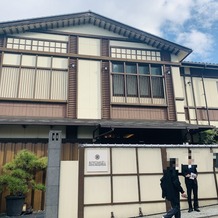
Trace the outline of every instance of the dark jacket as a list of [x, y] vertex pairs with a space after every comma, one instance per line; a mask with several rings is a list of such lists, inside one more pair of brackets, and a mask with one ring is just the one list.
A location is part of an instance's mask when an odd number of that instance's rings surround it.
[[165, 198], [170, 201], [178, 201], [179, 199], [179, 193], [184, 193], [184, 191], [179, 180], [178, 173], [178, 171], [173, 168], [169, 168], [166, 170], [164, 170], [164, 174], [162, 178], [161, 179], [162, 197]]
[[194, 180], [193, 180], [188, 177], [186, 177], [187, 175], [193, 173], [197, 175], [198, 174], [197, 169], [197, 165], [190, 165], [193, 167], [189, 168], [188, 165], [182, 165], [182, 174], [185, 178], [185, 182], [187, 183], [191, 183], [192, 182], [197, 183], [196, 177]]

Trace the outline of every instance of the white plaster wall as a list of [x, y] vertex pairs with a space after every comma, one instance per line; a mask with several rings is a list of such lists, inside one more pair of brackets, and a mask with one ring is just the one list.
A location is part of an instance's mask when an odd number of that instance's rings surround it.
[[[163, 200], [161, 195], [160, 192], [160, 180], [162, 176], [160, 175], [153, 176], [155, 175], [150, 176], [146, 175], [147, 176], [140, 176], [140, 182], [141, 200], [144, 201]], [[154, 188], [155, 187], [157, 188]]]
[[37, 60], [37, 67], [40, 67], [51, 68], [51, 57], [41, 56], [39, 56]]
[[143, 49], [143, 48], [145, 49], [158, 50], [153, 47], [146, 44], [140, 43], [127, 42], [121, 41], [110, 40], [110, 46], [120, 47], [135, 48]]
[[[93, 177], [86, 177], [84, 183], [84, 193], [85, 191], [84, 198], [84, 203], [87, 204], [106, 203], [110, 203], [111, 201], [111, 192], [110, 177], [108, 176], [103, 177], [101, 176], [102, 177], [97, 177], [93, 179]], [[94, 196], [96, 197], [93, 197]]]
[[18, 65], [19, 67], [20, 63], [20, 55], [16, 54], [12, 54], [6, 53], [3, 55], [3, 66], [4, 64], [13, 65]]
[[179, 67], [172, 67], [171, 69], [173, 82], [174, 88], [175, 99], [176, 98], [184, 98], [183, 88], [181, 79], [180, 75], [180, 71]]
[[21, 65], [24, 66], [35, 67], [36, 65], [36, 56], [30, 55], [22, 55], [22, 60]]
[[61, 218], [78, 218], [78, 161], [61, 161], [60, 172], [60, 180], [59, 201], [59, 210], [58, 217]]
[[75, 33], [85, 34], [89, 33], [89, 35], [93, 35], [104, 36], [114, 37], [125, 38], [115, 33], [111, 32], [99, 27], [95, 26], [91, 24], [84, 24], [86, 25], [81, 25], [69, 27], [59, 28], [57, 30], [62, 32], [66, 32]]
[[208, 107], [216, 107], [217, 109], [218, 105], [218, 96], [217, 98], [218, 92], [218, 87], [217, 82], [218, 84], [218, 79], [209, 79], [205, 78], [204, 81], [206, 93], [207, 103]]
[[188, 106], [194, 106], [194, 99], [192, 87], [191, 79], [190, 77], [186, 77], [185, 80], [185, 82], [186, 86], [185, 86], [187, 94], [187, 98]]
[[200, 107], [204, 107], [206, 106], [205, 101], [205, 97], [203, 88], [202, 79], [200, 78], [193, 78], [193, 82], [192, 86], [193, 84], [195, 99], [197, 108], [198, 106]]
[[[162, 171], [162, 165], [160, 149], [154, 149], [150, 148], [146, 149], [142, 148], [139, 148], [138, 151], [139, 169], [139, 173], [161, 173]], [[152, 164], [152, 168], [151, 166]]]
[[184, 108], [185, 104], [184, 106], [184, 100], [177, 100], [176, 102], [176, 106], [177, 112], [184, 113]]
[[89, 55], [100, 56], [100, 40], [98, 39], [89, 38], [79, 37], [78, 46], [79, 48], [78, 53], [84, 55]]
[[97, 61], [79, 60], [78, 63], [78, 82], [77, 80], [78, 88], [78, 92], [77, 117], [79, 119], [101, 119], [101, 90], [100, 69], [101, 65], [99, 61]]
[[127, 149], [129, 148], [124, 149], [122, 148], [115, 148], [117, 149], [112, 149], [112, 154], [113, 160], [112, 164], [113, 168], [113, 173], [135, 173], [137, 172], [136, 161], [136, 153], [135, 149], [131, 148]]
[[174, 92], [175, 97], [176, 101], [175, 104], [177, 121], [186, 121], [184, 108], [185, 104], [184, 88], [183, 81], [180, 75], [180, 71], [179, 67], [172, 67], [171, 69], [173, 82]]
[[113, 198], [114, 202], [118, 203], [119, 202], [133, 202], [138, 200], [138, 190], [137, 177], [135, 176], [115, 176], [117, 177], [113, 177]]
[[67, 58], [63, 58], [53, 57], [52, 60], [52, 68], [59, 69], [68, 69], [68, 59]]
[[38, 39], [52, 40], [59, 41], [63, 41], [67, 42], [69, 37], [66, 35], [49, 34], [42, 33], [25, 32], [27, 33], [13, 34], [12, 37], [16, 36], [19, 37], [31, 38]]
[[173, 54], [171, 54], [171, 61], [174, 62], [179, 62], [178, 56], [177, 56]]

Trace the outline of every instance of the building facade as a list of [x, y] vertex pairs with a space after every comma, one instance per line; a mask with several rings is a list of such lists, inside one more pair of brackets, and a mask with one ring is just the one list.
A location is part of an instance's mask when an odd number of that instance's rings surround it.
[[[194, 144], [199, 143], [198, 133], [206, 129], [211, 129], [218, 126], [218, 65], [198, 63], [184, 62], [185, 59], [193, 50], [102, 16], [92, 12], [73, 14], [0, 23], [0, 143], [5, 152], [7, 143], [13, 143], [13, 149], [25, 147], [27, 143], [31, 143], [31, 149], [38, 143], [47, 143], [48, 134], [50, 130], [62, 130], [63, 144], [72, 143], [72, 148], [68, 151], [76, 151], [68, 159], [78, 159], [76, 144], [81, 143], [126, 144], [182, 144], [186, 142]], [[1, 165], [8, 160], [5, 155]], [[46, 146], [42, 149], [46, 154]], [[20, 142], [22, 146], [18, 146]]]

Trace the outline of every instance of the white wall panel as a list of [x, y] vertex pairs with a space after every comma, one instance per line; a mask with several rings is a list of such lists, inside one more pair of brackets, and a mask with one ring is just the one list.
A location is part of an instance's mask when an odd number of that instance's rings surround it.
[[68, 81], [68, 72], [66, 71], [52, 71], [51, 86], [51, 99], [62, 100], [67, 100]]
[[135, 176], [115, 176], [117, 177], [113, 177], [113, 198], [114, 202], [131, 202], [138, 201], [138, 184], [137, 177]]
[[53, 57], [52, 60], [52, 68], [65, 69], [69, 68], [68, 67], [68, 59], [66, 58], [61, 58]]
[[217, 85], [218, 81], [217, 79], [204, 79], [205, 88], [206, 92], [207, 101], [208, 107], [218, 107], [218, 97], [214, 97], [218, 95], [218, 89]]
[[83, 25], [72, 26], [70, 27], [58, 28], [58, 31], [69, 32], [76, 33], [80, 33], [85, 34], [89, 33], [89, 35], [93, 35], [108, 36], [123, 38], [127, 38], [120, 35], [109, 31], [102, 28], [100, 28], [91, 24], [85, 24]]
[[38, 56], [37, 63], [37, 67], [41, 67], [50, 68], [51, 66], [51, 57]]
[[115, 148], [117, 149], [112, 149], [112, 157], [113, 157], [112, 161], [113, 170], [112, 168], [113, 173], [137, 173], [136, 160], [136, 153], [135, 149], [132, 148], [128, 149], [126, 148], [125, 150], [121, 148]]
[[175, 98], [184, 98], [184, 93], [182, 87], [183, 89], [182, 84], [182, 83], [180, 75], [180, 71], [179, 67], [172, 67], [172, 75], [174, 88]]
[[[217, 198], [216, 187], [214, 177], [214, 175], [210, 174], [211, 175], [206, 174], [208, 175], [198, 175], [198, 197], [201, 198]], [[206, 186], [205, 184], [206, 181]]]
[[191, 79], [190, 77], [186, 77], [185, 80], [185, 82], [186, 86], [185, 86], [187, 94], [187, 100], [188, 106], [195, 106], [194, 103], [193, 93]]
[[64, 35], [51, 34], [37, 33], [25, 32], [27, 33], [13, 34], [13, 36], [15, 36], [28, 38], [41, 39], [53, 40], [58, 41], [66, 41], [67, 43], [68, 39], [68, 36]]
[[59, 210], [58, 217], [61, 218], [78, 218], [78, 161], [61, 161], [60, 172], [60, 180], [59, 201]]
[[139, 148], [138, 151], [139, 169], [139, 173], [158, 173], [162, 172], [161, 167], [162, 169], [162, 165], [160, 149], [156, 149], [150, 148], [146, 149], [142, 148]]
[[36, 56], [26, 55], [22, 55], [22, 61], [21, 65], [24, 66], [26, 66], [35, 67], [36, 63]]
[[0, 95], [1, 97], [16, 98], [17, 96], [18, 83], [19, 75], [19, 69], [17, 68], [2, 68], [2, 71], [0, 85]]
[[35, 95], [35, 99], [49, 99], [50, 82], [50, 76], [51, 72], [46, 70], [37, 70], [36, 75], [36, 80]]
[[143, 48], [145, 49], [158, 50], [153, 47], [146, 44], [140, 43], [127, 42], [121, 41], [110, 40], [110, 46], [120, 47], [135, 48], [143, 49]]
[[84, 186], [84, 193], [85, 191], [84, 198], [84, 203], [87, 204], [106, 203], [110, 203], [111, 201], [111, 188], [110, 177], [108, 176], [102, 177], [102, 176], [100, 177], [85, 177]]
[[[140, 182], [141, 200], [144, 201], [161, 200], [162, 200], [162, 196], [160, 194], [160, 188], [159, 190], [160, 184], [160, 180], [162, 176], [160, 175], [154, 176], [156, 175], [148, 176], [140, 176]], [[157, 187], [156, 189], [154, 188], [151, 190], [151, 186], [152, 187]], [[151, 185], [152, 183], [152, 186]]]
[[195, 96], [196, 106], [199, 107], [206, 106], [205, 101], [205, 97], [202, 83], [202, 79], [200, 78], [193, 78], [193, 84], [192, 84], [194, 88], [194, 92]]
[[176, 108], [177, 112], [184, 113], [184, 100], [176, 100]]
[[20, 98], [33, 98], [34, 90], [35, 71], [34, 69], [21, 69], [20, 76], [20, 80], [18, 96]]
[[20, 58], [21, 56], [17, 54], [9, 54], [5, 53], [3, 57], [3, 66], [4, 64], [7, 65], [5, 64], [10, 65], [15, 65], [19, 66], [20, 64]]
[[100, 119], [101, 117], [101, 88], [100, 71], [100, 67], [101, 65], [99, 61], [95, 61], [79, 60], [78, 63], [78, 82], [77, 80], [78, 88], [78, 97], [77, 114], [77, 118], [82, 119]]
[[87, 38], [80, 37], [79, 40], [79, 54], [87, 55], [91, 55], [100, 56], [100, 41], [99, 39]]

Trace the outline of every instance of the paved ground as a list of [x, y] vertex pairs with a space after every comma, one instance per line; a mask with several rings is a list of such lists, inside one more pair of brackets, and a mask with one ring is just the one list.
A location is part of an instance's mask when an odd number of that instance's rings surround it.
[[5, 214], [1, 214], [0, 217], [1, 218], [44, 218], [44, 212], [40, 212], [42, 211], [38, 212], [35, 212], [31, 214], [27, 215], [13, 216], [6, 216]]
[[[187, 210], [183, 210], [182, 213], [182, 218], [210, 218], [208, 217], [214, 218], [218, 218], [218, 205], [214, 205], [212, 206], [208, 206], [199, 208], [200, 210], [200, 212], [196, 212], [194, 211], [190, 213], [189, 214]], [[146, 216], [147, 217], [157, 218], [161, 218], [164, 214], [160, 214], [156, 215]]]
[[[198, 208], [202, 211], [198, 212], [196, 212], [194, 211], [190, 213], [189, 214], [187, 210], [183, 210], [182, 213], [182, 218], [214, 218], [218, 218], [218, 204], [216, 205], [209, 206]], [[39, 213], [34, 212], [33, 214], [28, 215], [14, 216], [10, 216], [10, 217], [3, 214], [0, 215], [0, 218], [44, 218], [44, 212], [37, 212]], [[158, 214], [154, 215], [145, 215], [144, 217], [156, 218], [160, 218], [165, 214]], [[98, 218], [100, 217], [95, 217]]]

